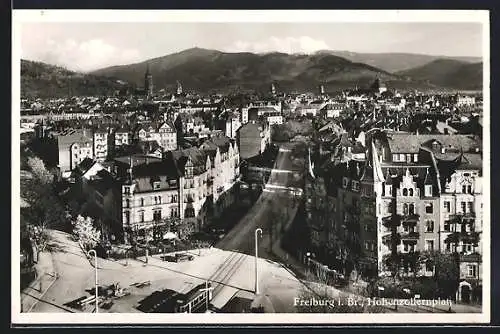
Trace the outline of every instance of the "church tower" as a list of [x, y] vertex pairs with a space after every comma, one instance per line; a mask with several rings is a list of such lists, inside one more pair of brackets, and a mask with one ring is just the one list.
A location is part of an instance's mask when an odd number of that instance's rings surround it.
[[177, 95], [181, 95], [183, 93], [183, 89], [181, 84], [178, 80], [177, 83]]
[[150, 97], [153, 95], [153, 82], [152, 73], [151, 75], [149, 64], [147, 64], [147, 67], [145, 75], [145, 80], [144, 89], [147, 96]]

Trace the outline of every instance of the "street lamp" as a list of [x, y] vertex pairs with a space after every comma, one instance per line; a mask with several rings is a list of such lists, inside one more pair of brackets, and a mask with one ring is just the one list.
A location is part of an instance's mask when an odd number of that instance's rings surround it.
[[257, 228], [255, 231], [255, 294], [257, 295], [259, 294], [258, 279], [258, 235], [260, 232], [261, 238], [263, 232], [261, 228]]
[[309, 252], [306, 253], [307, 263], [307, 274], [309, 274], [310, 270], [310, 259], [311, 253]]
[[88, 250], [88, 255], [94, 257], [95, 279], [95, 313], [98, 313], [98, 276], [97, 259], [97, 255], [95, 250], [93, 249], [89, 251]]

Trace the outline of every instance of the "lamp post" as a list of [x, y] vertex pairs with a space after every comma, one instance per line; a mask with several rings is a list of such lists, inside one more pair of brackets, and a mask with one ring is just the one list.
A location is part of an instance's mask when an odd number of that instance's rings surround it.
[[93, 249], [89, 251], [88, 252], [89, 256], [93, 256], [94, 257], [95, 279], [95, 313], [98, 313], [98, 276], [97, 259], [97, 255], [95, 250]]
[[260, 233], [261, 237], [262, 235], [262, 230], [261, 228], [257, 228], [255, 231], [255, 294], [257, 295], [259, 294], [258, 277], [258, 234]]
[[310, 259], [311, 253], [309, 252], [306, 253], [306, 257], [307, 261], [306, 259], [307, 269], [307, 274], [309, 274], [310, 270]]

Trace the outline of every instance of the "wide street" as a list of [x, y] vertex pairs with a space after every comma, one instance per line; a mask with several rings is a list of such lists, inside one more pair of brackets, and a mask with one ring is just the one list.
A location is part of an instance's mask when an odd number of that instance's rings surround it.
[[255, 252], [255, 239], [254, 235], [256, 228], [261, 228], [263, 231], [262, 237], [259, 236], [259, 242], [258, 247], [259, 257], [270, 258], [274, 258], [270, 252], [270, 228], [273, 227], [273, 243], [279, 238], [281, 233], [281, 226], [277, 226], [282, 222], [282, 217], [287, 217], [292, 220], [296, 210], [293, 205], [293, 195], [288, 191], [280, 188], [291, 186], [294, 180], [293, 172], [302, 172], [301, 167], [293, 164], [291, 149], [297, 144], [291, 143], [282, 145], [276, 158], [275, 165], [264, 190], [254, 205], [240, 221], [217, 243], [215, 247], [227, 250], [233, 250], [245, 253], [253, 256]]

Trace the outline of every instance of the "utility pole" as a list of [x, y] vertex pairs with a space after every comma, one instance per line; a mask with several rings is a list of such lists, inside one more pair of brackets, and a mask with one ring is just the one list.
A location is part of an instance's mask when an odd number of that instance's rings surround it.
[[261, 228], [257, 228], [255, 231], [255, 294], [257, 295], [259, 294], [258, 277], [258, 235], [260, 232], [261, 238], [262, 236], [262, 230]]
[[93, 256], [94, 257], [95, 279], [95, 313], [98, 313], [98, 274], [97, 259], [97, 255], [95, 250], [93, 249], [88, 252], [89, 256]]

